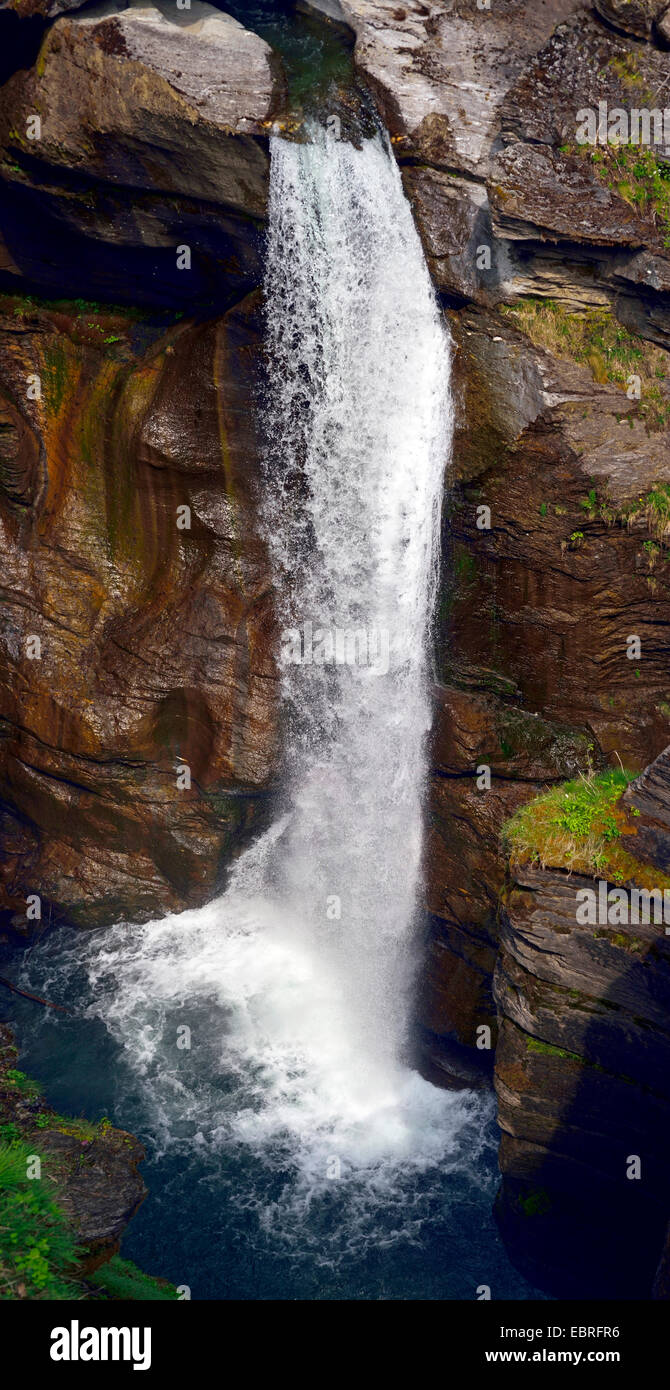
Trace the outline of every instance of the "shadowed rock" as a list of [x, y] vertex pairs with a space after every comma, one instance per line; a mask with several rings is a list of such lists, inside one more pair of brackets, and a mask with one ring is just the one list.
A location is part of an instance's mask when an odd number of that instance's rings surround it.
[[[0, 225], [14, 274], [63, 292], [141, 303], [182, 304], [209, 297], [228, 304], [259, 281], [260, 233], [265, 215], [268, 179], [267, 126], [284, 89], [274, 57], [265, 42], [222, 12], [196, 0], [188, 11], [178, 11], [172, 4], [119, 6], [111, 3], [59, 19], [46, 31], [36, 66], [13, 75], [0, 94], [0, 169], [8, 190]], [[191, 269], [176, 265], [180, 245], [191, 248]], [[29, 139], [29, 119], [38, 114], [41, 121], [40, 139]]]

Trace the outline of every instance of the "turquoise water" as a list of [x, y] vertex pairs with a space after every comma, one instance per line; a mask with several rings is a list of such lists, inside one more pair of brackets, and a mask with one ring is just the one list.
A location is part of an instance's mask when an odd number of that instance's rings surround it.
[[[186, 1119], [177, 1149], [168, 1151], [145, 1090], [101, 1019], [84, 1015], [93, 1001], [87, 971], [73, 966], [83, 935], [66, 929], [52, 932], [26, 954], [14, 952], [0, 964], [1, 973], [72, 1009], [72, 1016], [59, 1015], [2, 991], [1, 1015], [13, 1024], [20, 1047], [20, 1067], [43, 1084], [47, 1100], [60, 1111], [97, 1120], [106, 1115], [141, 1138], [148, 1148], [143, 1173], [150, 1193], [124, 1236], [122, 1253], [148, 1271], [192, 1288], [192, 1298], [230, 1300], [475, 1300], [478, 1286], [489, 1284], [493, 1299], [543, 1298], [510, 1266], [490, 1210], [498, 1182], [496, 1155], [498, 1135], [491, 1101], [480, 1102], [460, 1160], [440, 1175], [433, 1169], [400, 1176], [393, 1194], [366, 1202], [364, 1189], [353, 1209], [350, 1190], [340, 1192], [337, 1183], [285, 1219], [285, 1198], [293, 1180], [291, 1149], [278, 1134], [262, 1157], [248, 1149], [213, 1145], [206, 1124], [198, 1136]], [[219, 1075], [220, 1105], [225, 1106], [227, 1077]], [[195, 1073], [202, 1065], [202, 1058], [187, 1059]]]

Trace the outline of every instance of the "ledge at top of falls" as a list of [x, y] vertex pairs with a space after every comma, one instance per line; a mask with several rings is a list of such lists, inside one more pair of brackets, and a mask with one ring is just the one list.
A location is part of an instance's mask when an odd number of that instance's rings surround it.
[[[109, 3], [74, 15], [62, 15], [46, 30], [34, 67], [14, 73], [0, 93], [0, 173], [9, 191], [2, 214], [5, 277], [41, 290], [117, 299], [122, 285], [130, 302], [178, 305], [212, 295], [232, 303], [260, 281], [260, 251], [254, 236], [266, 213], [269, 172], [267, 133], [272, 115], [284, 99], [284, 81], [279, 62], [264, 40], [212, 6], [195, 1], [183, 15], [172, 6]], [[175, 248], [182, 243], [192, 247], [198, 273], [185, 274], [175, 267]], [[29, 119], [40, 116], [39, 138], [31, 138]]]
[[92, 44], [105, 55], [140, 63], [184, 96], [206, 118], [230, 131], [254, 131], [270, 114], [276, 87], [272, 50], [262, 38], [244, 27], [238, 20], [201, 0], [191, 0], [190, 9], [180, 10], [164, 0], [133, 0], [126, 6], [113, 0], [105, 0], [99, 5], [58, 23], [62, 39], [57, 50], [62, 58], [64, 45], [68, 42], [79, 65], [82, 51], [88, 72], [93, 72]]

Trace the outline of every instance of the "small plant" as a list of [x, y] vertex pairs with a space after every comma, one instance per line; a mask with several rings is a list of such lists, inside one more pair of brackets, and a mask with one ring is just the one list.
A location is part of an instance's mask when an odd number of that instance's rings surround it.
[[29, 1160], [34, 1157], [31, 1145], [14, 1139], [11, 1143], [0, 1142], [0, 1300], [21, 1298], [66, 1299], [79, 1296], [79, 1289], [73, 1280], [73, 1273], [80, 1253], [64, 1213], [54, 1201], [44, 1180], [27, 1178]]
[[527, 1196], [519, 1196], [518, 1200], [520, 1208], [526, 1217], [540, 1216], [545, 1214], [551, 1209], [552, 1203], [548, 1193], [545, 1189], [536, 1189], [529, 1192]]
[[29, 1078], [21, 1071], [17, 1069], [8, 1069], [5, 1073], [6, 1080], [22, 1094], [27, 1098], [32, 1099], [41, 1096], [41, 1088], [35, 1081]]
[[634, 774], [621, 769], [611, 769], [601, 773], [593, 773], [559, 785], [521, 807], [503, 828], [503, 843], [509, 855], [511, 865], [531, 862], [546, 867], [558, 867], [589, 875], [605, 877], [612, 882], [632, 882], [641, 887], [670, 887], [670, 878], [636, 860], [631, 852], [621, 844], [622, 833], [631, 833], [626, 808], [619, 805], [620, 798]]
[[[622, 418], [627, 418], [631, 429], [639, 419], [649, 431], [663, 430], [670, 419], [670, 397], [657, 385], [667, 377], [667, 354], [665, 350], [631, 333], [608, 307], [570, 312], [557, 301], [530, 296], [510, 305], [501, 306], [500, 312], [511, 319], [537, 346], [547, 349], [556, 356], [570, 359], [589, 368], [595, 380], [601, 384], [610, 384], [627, 393], [631, 374], [639, 378], [641, 397], [631, 400], [631, 407]], [[595, 489], [591, 489], [583, 509], [595, 511], [597, 505]]]

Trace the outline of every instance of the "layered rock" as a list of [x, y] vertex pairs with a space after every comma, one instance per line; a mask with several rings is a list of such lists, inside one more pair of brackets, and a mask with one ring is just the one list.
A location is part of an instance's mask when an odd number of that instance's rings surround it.
[[[436, 747], [449, 741], [449, 720], [483, 722], [491, 743], [500, 714], [518, 711], [553, 728], [558, 749], [525, 774], [501, 751], [452, 751], [446, 767], [436, 754], [427, 863], [431, 925], [421, 1019], [432, 1035], [471, 1044], [480, 1023], [494, 1027], [490, 989], [497, 939], [497, 899], [505, 872], [498, 834], [507, 814], [555, 778], [619, 759], [635, 770], [644, 767], [668, 742], [667, 516], [653, 504], [670, 482], [667, 434], [670, 261], [662, 212], [576, 144], [577, 113], [583, 107], [661, 105], [667, 66], [658, 24], [663, 7], [628, 6], [621, 26], [580, 0], [547, 7], [517, 2], [482, 10], [458, 0], [439, 6], [376, 0], [328, 0], [315, 6], [349, 22], [356, 35], [355, 63], [376, 94], [389, 129], [433, 277], [446, 306], [455, 349], [456, 435], [446, 506], [444, 587], [438, 623], [438, 666], [444, 693], [436, 701]], [[493, 767], [490, 792], [475, 788], [477, 762]], [[629, 660], [628, 637], [641, 638], [642, 660]], [[626, 393], [641, 361], [640, 400]], [[537, 313], [514, 312], [529, 296], [541, 306]], [[568, 731], [573, 742], [568, 767], [559, 751]], [[581, 350], [572, 343], [574, 324], [585, 325]], [[556, 331], [543, 334], [543, 303]], [[488, 506], [491, 526], [479, 527]]]
[[[264, 41], [221, 11], [196, 1], [184, 12], [169, 4], [103, 5], [59, 18], [46, 30], [36, 64], [13, 75], [0, 93], [0, 173], [6, 189], [0, 226], [5, 245], [4, 274], [63, 293], [139, 303], [193, 307], [199, 300], [230, 304], [258, 283], [268, 182], [267, 128], [285, 93], [279, 66]], [[183, 247], [190, 251], [190, 268], [184, 264]]]
[[[465, 1061], [453, 1047], [454, 1042], [477, 1050], [469, 1065], [484, 1071], [491, 1070], [498, 1028], [491, 983], [498, 949], [498, 901], [505, 877], [505, 857], [500, 844], [500, 826], [522, 805], [534, 797], [545, 783], [561, 781], [587, 767], [595, 752], [589, 731], [531, 715], [521, 707], [519, 689], [494, 678], [493, 672], [471, 672], [471, 688], [438, 687], [428, 831], [425, 854], [429, 930], [419, 1005], [420, 1020], [425, 1032], [424, 1049], [436, 1074], [464, 1075]], [[478, 1032], [483, 1026], [489, 1029], [489, 1037]]]
[[[560, 1295], [648, 1297], [662, 1247], [668, 1212], [667, 1139], [670, 1128], [670, 1029], [670, 939], [659, 901], [631, 899], [632, 888], [663, 891], [670, 879], [649, 868], [648, 840], [636, 802], [648, 805], [650, 784], [667, 792], [656, 796], [656, 811], [667, 817], [670, 804], [667, 794], [669, 750], [624, 795], [620, 814], [631, 812], [621, 844], [638, 856], [616, 893], [612, 883], [516, 858], [504, 896], [494, 990], [500, 1018], [495, 1074], [502, 1137], [500, 1156], [503, 1183], [498, 1202], [498, 1216], [512, 1255], [539, 1283]], [[593, 895], [588, 913], [584, 905], [589, 891]]]
[[[658, 480], [670, 480], [670, 459], [664, 430], [651, 431], [617, 385], [595, 382], [590, 367], [554, 355], [514, 328], [512, 319], [474, 308], [451, 316], [456, 351], [454, 364], [459, 405], [438, 647], [442, 678], [458, 697], [438, 700], [427, 869], [432, 926], [422, 1019], [431, 1032], [472, 1045], [479, 1024], [492, 1024], [490, 989], [497, 939], [497, 898], [505, 875], [499, 832], [507, 816], [545, 784], [618, 759], [633, 769], [644, 766], [667, 743], [670, 715], [667, 618], [670, 559], [663, 530], [665, 523], [649, 499]], [[475, 774], [478, 766], [491, 767], [491, 790], [476, 789]], [[519, 738], [535, 747], [541, 734], [539, 755], [518, 761]], [[640, 660], [630, 660], [629, 637], [640, 636]], [[479, 529], [483, 506], [490, 508], [489, 529]]]
[[0, 331], [4, 419], [0, 508], [5, 563], [1, 750], [7, 853], [3, 871], [3, 903], [16, 930], [40, 929], [25, 900], [34, 893], [42, 899], [42, 926], [52, 913], [89, 925], [123, 918], [139, 920], [212, 897], [232, 851], [262, 810], [275, 765], [275, 693], [270, 585], [258, 520], [258, 441], [255, 435], [259, 304], [253, 295], [218, 321], [164, 325], [66, 304], [47, 311], [7, 299]]

